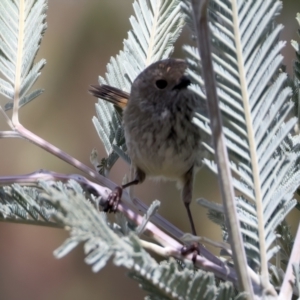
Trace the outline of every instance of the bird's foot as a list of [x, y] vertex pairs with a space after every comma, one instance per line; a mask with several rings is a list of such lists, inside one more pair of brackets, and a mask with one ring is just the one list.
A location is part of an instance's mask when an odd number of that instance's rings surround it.
[[197, 242], [193, 242], [192, 244], [185, 246], [183, 246], [181, 250], [181, 254], [184, 256], [186, 256], [190, 254], [192, 254], [192, 260], [195, 265], [197, 255], [201, 254], [200, 253], [199, 243]]
[[109, 195], [104, 205], [103, 206], [103, 211], [106, 212], [111, 213], [115, 213], [117, 210], [118, 205], [120, 202], [122, 195], [122, 191], [123, 191], [122, 187], [117, 186]]

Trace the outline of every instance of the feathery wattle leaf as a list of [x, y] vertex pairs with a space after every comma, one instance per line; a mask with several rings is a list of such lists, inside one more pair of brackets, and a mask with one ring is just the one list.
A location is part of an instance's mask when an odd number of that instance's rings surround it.
[[[279, 70], [282, 60], [281, 50], [285, 44], [277, 39], [283, 26], [277, 25], [274, 19], [280, 12], [282, 3], [276, 0], [264, 1], [225, 1], [211, 0], [209, 6], [209, 17], [213, 48], [213, 60], [216, 77], [218, 95], [223, 118], [224, 130], [233, 176], [233, 184], [236, 190], [237, 198], [237, 203], [249, 265], [255, 269], [259, 266], [263, 276], [267, 277], [268, 271], [268, 262], [279, 249], [274, 244], [276, 240], [276, 228], [297, 202], [293, 199], [293, 194], [300, 182], [300, 172], [297, 161], [299, 157], [299, 140], [290, 136], [297, 121], [296, 117], [290, 117], [294, 104], [290, 101], [291, 95], [291, 89], [285, 85], [287, 75]], [[191, 88], [206, 102], [204, 83], [200, 74], [203, 72], [197, 50], [189, 45], [184, 47], [189, 65], [189, 72], [195, 83]], [[209, 154], [203, 161], [213, 172], [217, 172], [216, 164], [210, 159], [214, 151], [208, 140], [211, 133], [207, 116], [199, 114], [195, 121], [203, 132], [203, 145]], [[190, 24], [192, 19], [192, 12], [189, 0], [183, 0], [183, 9]]]
[[19, 1], [3, 0], [0, 4], [0, 71], [5, 77], [5, 79], [0, 78], [0, 93], [10, 100], [5, 106], [6, 110], [11, 109], [15, 102], [16, 109], [26, 104], [40, 95], [44, 91], [40, 89], [30, 92], [31, 88], [39, 76], [42, 69], [46, 62], [44, 59], [34, 64], [34, 59], [38, 51], [41, 39], [46, 29], [45, 14], [47, 8], [45, 0], [29, 1]]
[[52, 218], [52, 214], [55, 213], [55, 208], [48, 202], [43, 201], [40, 197], [41, 190], [39, 188], [31, 187], [23, 187], [17, 184], [13, 184], [11, 187], [5, 186], [0, 188], [0, 220], [8, 222], [36, 225], [54, 227], [58, 227], [62, 228], [63, 224], [55, 222]]
[[[111, 258], [115, 265], [126, 267], [129, 271], [129, 276], [140, 283], [142, 288], [154, 299], [184, 299], [188, 300], [201, 299], [211, 300], [216, 299], [232, 299], [235, 294], [232, 284], [228, 282], [224, 282], [217, 286], [213, 273], [200, 270], [195, 270], [193, 264], [186, 262], [184, 269], [173, 259], [159, 263], [151, 257], [147, 251], [141, 246], [141, 241], [137, 236], [135, 231], [131, 230], [125, 220], [120, 220], [120, 224], [112, 224], [108, 222], [106, 214], [100, 212], [90, 203], [85, 198], [79, 185], [74, 181], [70, 180], [67, 186], [57, 183], [56, 184], [43, 182], [41, 185], [45, 192], [44, 199], [49, 201], [53, 206], [57, 207], [57, 212], [53, 215], [59, 222], [64, 224], [70, 231], [70, 237], [53, 253], [58, 259], [66, 255], [78, 245], [84, 242], [84, 250], [86, 255], [85, 262], [91, 267], [94, 272], [100, 271], [108, 262]], [[145, 222], [151, 214], [150, 209], [145, 217]], [[143, 230], [142, 225], [136, 231]], [[154, 209], [157, 208], [157, 203], [154, 203]], [[121, 214], [118, 218], [124, 218]]]

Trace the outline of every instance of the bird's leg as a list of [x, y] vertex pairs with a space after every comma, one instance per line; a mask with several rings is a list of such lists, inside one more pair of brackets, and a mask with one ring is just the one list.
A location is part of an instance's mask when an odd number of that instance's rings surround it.
[[116, 212], [117, 210], [118, 205], [121, 199], [123, 190], [124, 189], [132, 185], [136, 185], [143, 182], [145, 178], [145, 173], [141, 170], [137, 168], [135, 171], [135, 179], [132, 181], [125, 184], [121, 186], [116, 187], [109, 195], [107, 199], [106, 203], [103, 209], [104, 212]]
[[184, 176], [183, 181], [184, 179], [184, 182], [182, 192], [182, 199], [186, 208], [187, 212], [191, 227], [192, 233], [192, 234], [196, 236], [197, 235], [194, 223], [190, 209], [190, 204], [192, 199], [193, 185], [193, 176], [194, 176], [193, 172], [193, 168], [191, 168]]
[[139, 184], [140, 182], [141, 181], [137, 178], [135, 179], [134, 180], [123, 185], [122, 184], [122, 189], [124, 189], [130, 186]]
[[[197, 235], [193, 219], [190, 208], [190, 204], [192, 199], [193, 185], [194, 172], [193, 167], [184, 175], [183, 179], [184, 181], [182, 192], [182, 199], [186, 208], [186, 209], [190, 223], [192, 232], [193, 235], [197, 236]], [[182, 255], [186, 255], [192, 253], [193, 253], [193, 261], [195, 262], [197, 254], [199, 254], [199, 246], [197, 242], [196, 242], [189, 246], [184, 246], [181, 251]]]

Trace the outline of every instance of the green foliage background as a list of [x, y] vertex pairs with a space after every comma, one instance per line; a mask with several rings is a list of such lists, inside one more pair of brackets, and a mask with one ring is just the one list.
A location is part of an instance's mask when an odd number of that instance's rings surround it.
[[[96, 100], [86, 92], [90, 84], [97, 82], [98, 75], [104, 75], [106, 65], [110, 57], [116, 55], [122, 47], [122, 42], [130, 28], [129, 17], [132, 13], [132, 0], [49, 0], [48, 19], [48, 28], [37, 58], [46, 58], [47, 64], [35, 87], [45, 88], [46, 92], [36, 100], [21, 110], [21, 120], [29, 129], [89, 165], [89, 155], [93, 147], [97, 147], [101, 157], [105, 155], [103, 148], [91, 121], [95, 113], [94, 105]], [[1, 242], [0, 247], [0, 283], [1, 299], [10, 300], [19, 299], [46, 300], [50, 299], [65, 300], [124, 299], [128, 297], [132, 299], [142, 299], [144, 294], [137, 286], [136, 282], [128, 279], [122, 269], [111, 266], [96, 274], [92, 273], [90, 267], [84, 263], [82, 250], [80, 246], [71, 254], [60, 260], [55, 260], [52, 254], [53, 250], [59, 246], [67, 236], [67, 232], [62, 230], [2, 223], [0, 227]], [[4, 139], [0, 141], [2, 153], [0, 175], [10, 175], [28, 173], [41, 168], [67, 173], [77, 173], [78, 171], [32, 145], [21, 140]], [[173, 183], [157, 183], [148, 181], [136, 189], [136, 194], [148, 203], [157, 198], [162, 201], [160, 213], [182, 230], [189, 231], [189, 226], [178, 192]], [[297, 38], [295, 16], [300, 7], [298, 1], [284, 0], [283, 12], [278, 21], [286, 25], [281, 39], [288, 41], [283, 54], [288, 72], [291, 73], [294, 53], [289, 41]], [[203, 170], [197, 174], [195, 196], [210, 199], [218, 198], [217, 187], [216, 177], [207, 171]], [[221, 241], [219, 229], [207, 219], [206, 212], [194, 204], [192, 207], [200, 217], [195, 221], [199, 234]], [[119, 161], [111, 172], [111, 178], [119, 184], [127, 170], [126, 164]], [[173, 56], [182, 57], [181, 45], [183, 41], [189, 42], [189, 34], [185, 31], [177, 43], [177, 49]], [[290, 213], [293, 232], [299, 219], [299, 213]], [[0, 96], [1, 103], [5, 100]], [[6, 125], [0, 122], [1, 127]]]

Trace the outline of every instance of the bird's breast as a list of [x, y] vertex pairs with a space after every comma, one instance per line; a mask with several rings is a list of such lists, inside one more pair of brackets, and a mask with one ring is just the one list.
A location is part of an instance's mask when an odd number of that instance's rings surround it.
[[134, 165], [138, 166], [142, 170], [149, 176], [160, 176], [173, 179], [177, 179], [187, 172], [192, 166], [196, 164], [199, 159], [200, 145], [200, 136], [198, 128], [191, 122], [191, 116], [183, 112], [177, 112], [175, 116], [169, 109], [163, 109], [160, 113], [155, 116], [140, 116], [131, 122], [124, 122], [126, 143], [129, 155]]

